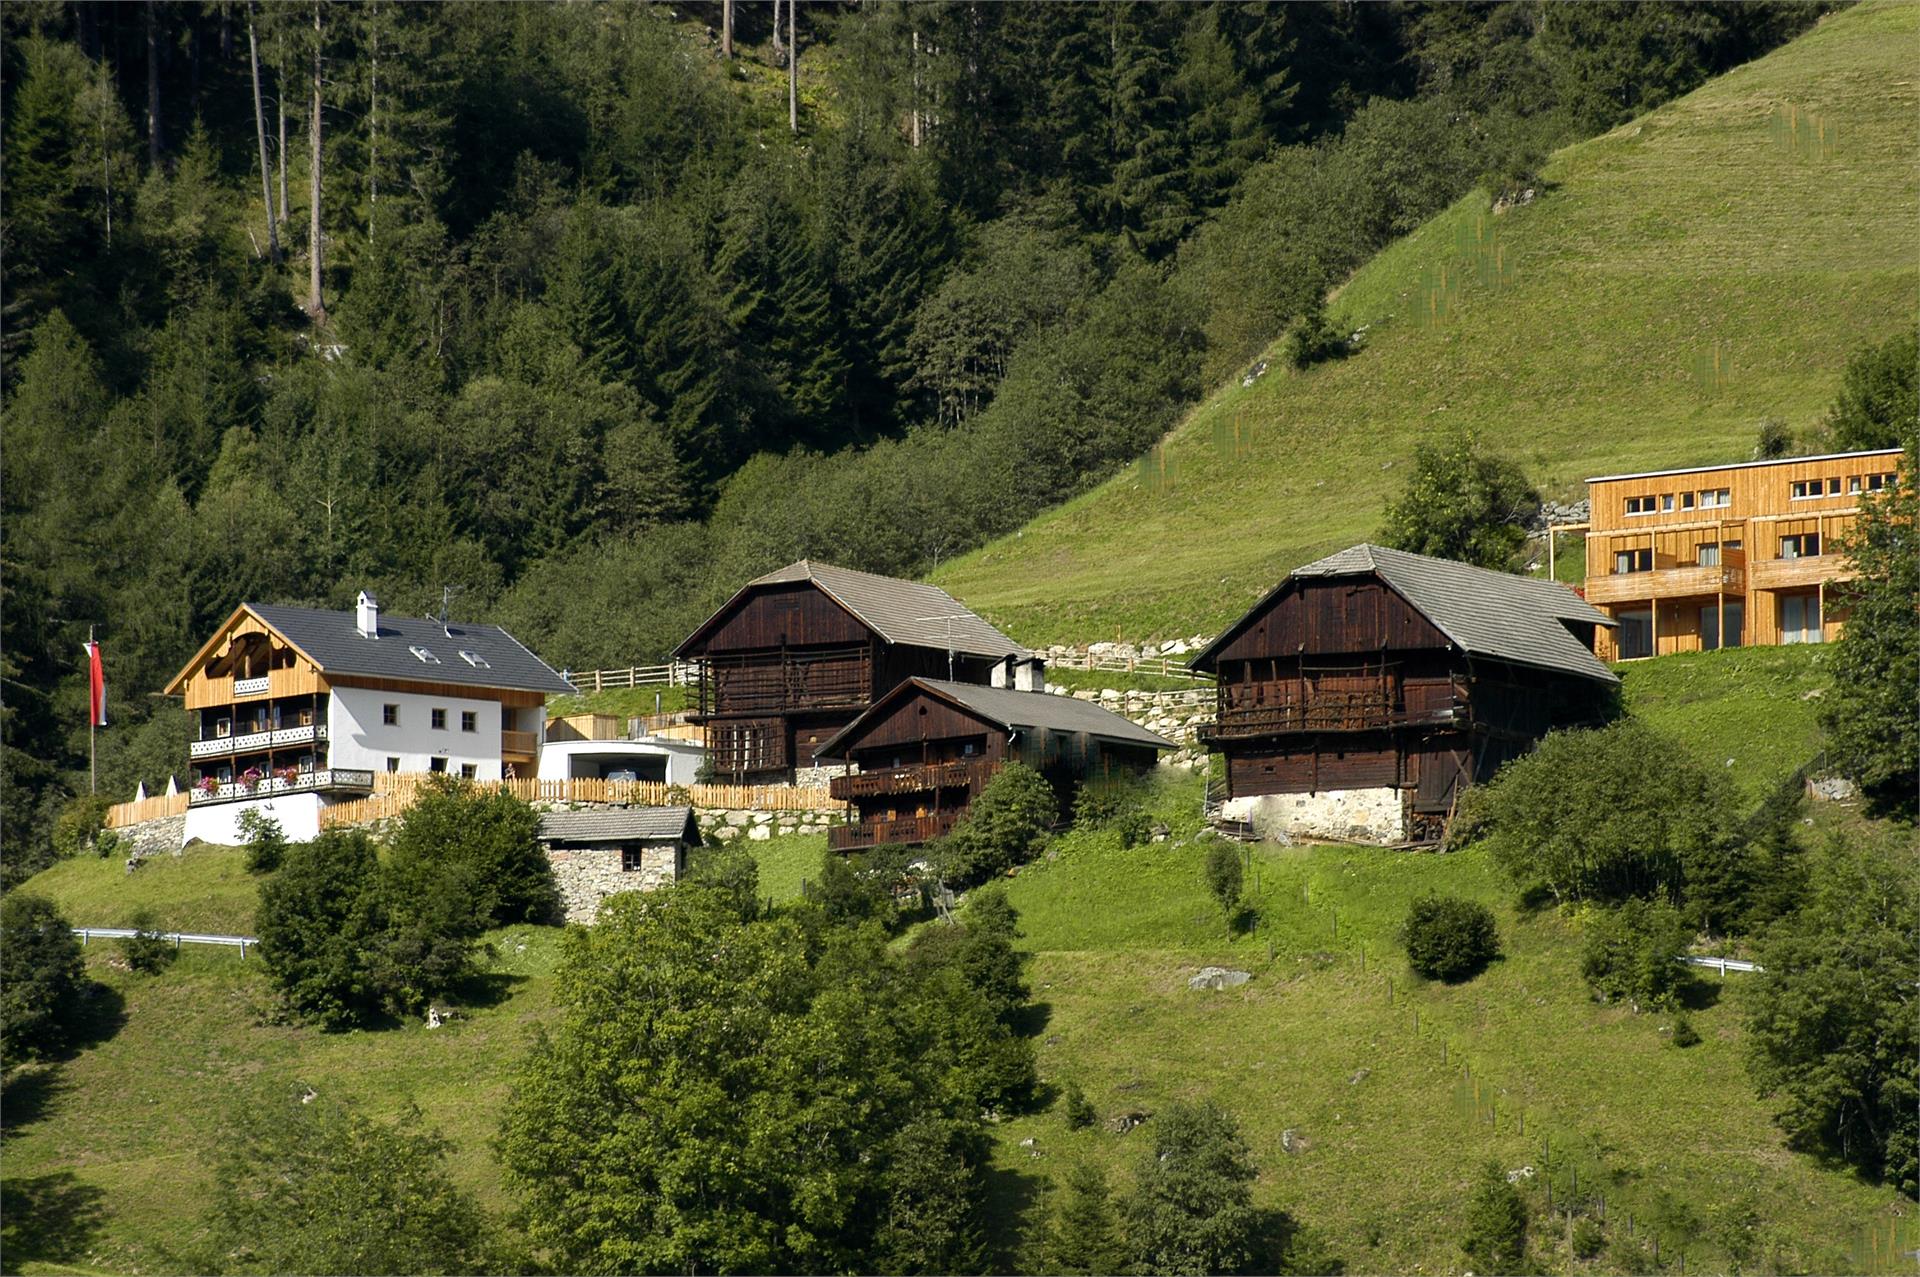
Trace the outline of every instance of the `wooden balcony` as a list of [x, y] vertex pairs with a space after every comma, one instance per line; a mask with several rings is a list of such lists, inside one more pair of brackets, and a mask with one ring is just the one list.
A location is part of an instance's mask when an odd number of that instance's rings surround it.
[[1845, 556], [1837, 554], [1824, 554], [1790, 559], [1775, 559], [1756, 562], [1752, 567], [1752, 584], [1755, 589], [1774, 590], [1813, 587], [1822, 583], [1851, 579], [1854, 574], [1849, 568]]
[[242, 780], [216, 785], [207, 789], [195, 788], [189, 791], [189, 800], [192, 805], [267, 797], [278, 794], [320, 791], [371, 793], [374, 785], [374, 773], [366, 770], [323, 769], [310, 772], [303, 772], [290, 779], [267, 775], [252, 783]]
[[770, 652], [723, 659], [710, 659], [702, 665], [699, 693], [700, 716], [783, 714], [803, 710], [865, 708], [873, 695], [873, 669], [870, 651], [865, 646], [809, 652]]
[[999, 763], [978, 759], [872, 771], [834, 778], [829, 785], [832, 798], [845, 801], [860, 797], [932, 792], [939, 789], [967, 788], [977, 792], [999, 769]]
[[1595, 604], [1643, 601], [1648, 599], [1705, 596], [1720, 593], [1741, 594], [1745, 587], [1745, 572], [1742, 567], [1732, 564], [1711, 566], [1694, 565], [1588, 577], [1585, 589], [1587, 601]]
[[537, 751], [536, 734], [528, 731], [503, 729], [501, 733], [501, 752], [503, 756], [530, 759], [535, 758]]
[[913, 845], [926, 842], [950, 832], [964, 813], [963, 808], [928, 816], [837, 826], [828, 830], [829, 849], [835, 851], [855, 851], [883, 845]]
[[309, 724], [205, 739], [189, 743], [189, 756], [193, 759], [259, 752], [282, 747], [328, 740], [328, 730], [326, 724]]
[[1288, 703], [1222, 708], [1213, 723], [1200, 725], [1198, 736], [1203, 744], [1249, 739], [1291, 732], [1376, 730], [1418, 724], [1444, 724], [1456, 721], [1456, 706], [1409, 712], [1403, 703], [1377, 694], [1333, 693]]

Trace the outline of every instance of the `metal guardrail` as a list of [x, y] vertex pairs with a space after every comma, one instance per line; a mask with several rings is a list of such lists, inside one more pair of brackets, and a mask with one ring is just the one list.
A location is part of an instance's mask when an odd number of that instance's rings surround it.
[[[259, 942], [257, 937], [209, 934], [168, 932], [159, 934], [161, 938], [173, 941], [177, 949], [183, 943], [208, 944], [229, 947], [237, 947], [243, 960], [246, 956], [247, 947], [251, 945], [257, 946]], [[92, 938], [113, 939], [130, 939], [142, 933], [135, 929], [73, 927], [72, 932], [82, 938], [83, 948]]]

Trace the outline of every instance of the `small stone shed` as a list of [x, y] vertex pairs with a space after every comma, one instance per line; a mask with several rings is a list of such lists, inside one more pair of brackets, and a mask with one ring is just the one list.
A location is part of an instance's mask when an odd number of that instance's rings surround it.
[[620, 892], [650, 890], [676, 882], [685, 868], [687, 849], [700, 843], [700, 834], [692, 806], [675, 806], [553, 812], [541, 817], [540, 832], [568, 923], [593, 924], [602, 900]]

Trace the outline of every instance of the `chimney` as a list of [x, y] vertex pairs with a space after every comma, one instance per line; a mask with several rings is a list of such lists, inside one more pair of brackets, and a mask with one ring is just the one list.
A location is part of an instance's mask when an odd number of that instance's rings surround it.
[[377, 599], [362, 590], [358, 595], [356, 607], [356, 629], [362, 637], [373, 639], [378, 637], [379, 621], [379, 605]]
[[1014, 687], [1018, 690], [1033, 692], [1045, 692], [1045, 658], [1036, 655], [1016, 663], [1013, 671]]
[[995, 688], [1010, 688], [1013, 684], [1012, 670], [1017, 657], [1009, 655], [1001, 661], [994, 664], [989, 671], [989, 686]]

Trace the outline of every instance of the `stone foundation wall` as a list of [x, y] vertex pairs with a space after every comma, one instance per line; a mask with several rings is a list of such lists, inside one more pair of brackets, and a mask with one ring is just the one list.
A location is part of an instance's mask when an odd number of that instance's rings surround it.
[[776, 812], [727, 809], [696, 809], [696, 817], [703, 836], [725, 843], [744, 838], [756, 841], [794, 834], [823, 834], [830, 828], [845, 822], [843, 812], [817, 810]]
[[858, 767], [851, 764], [835, 764], [795, 769], [794, 785], [798, 787], [827, 788], [834, 778], [858, 773]]
[[1230, 799], [1223, 805], [1222, 816], [1227, 819], [1249, 821], [1261, 837], [1310, 838], [1387, 845], [1404, 842], [1407, 836], [1402, 791], [1389, 787], [1271, 795]]
[[610, 895], [631, 891], [648, 891], [676, 882], [680, 869], [681, 852], [675, 845], [645, 848], [640, 869], [632, 871], [623, 870], [623, 852], [618, 848], [556, 849], [544, 844], [567, 923], [593, 924], [602, 901]]
[[1214, 716], [1216, 694], [1212, 686], [1197, 686], [1190, 690], [1153, 692], [1110, 689], [1083, 689], [1070, 691], [1060, 685], [1049, 685], [1048, 691], [1095, 703], [1177, 744], [1181, 748], [1161, 755], [1161, 761], [1167, 765], [1192, 768], [1204, 762], [1206, 755], [1197, 742], [1197, 728]]

